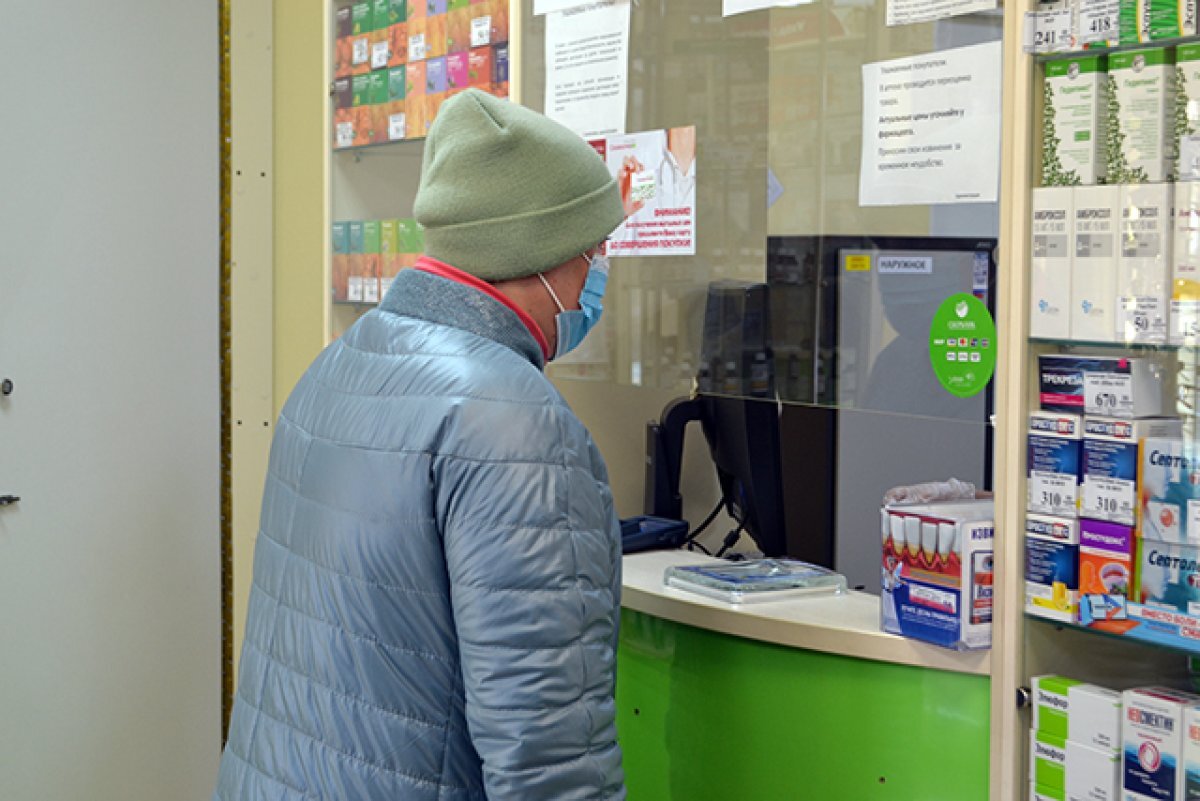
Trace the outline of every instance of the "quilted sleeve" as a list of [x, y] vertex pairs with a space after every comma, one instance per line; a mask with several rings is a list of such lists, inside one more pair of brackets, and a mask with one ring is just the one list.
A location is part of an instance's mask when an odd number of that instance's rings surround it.
[[474, 402], [458, 410], [451, 435], [433, 464], [437, 514], [442, 528], [471, 737], [481, 760], [488, 799], [521, 801], [625, 798], [620, 750], [616, 742], [614, 684], [619, 544], [607, 481], [595, 472], [586, 431], [565, 406]]

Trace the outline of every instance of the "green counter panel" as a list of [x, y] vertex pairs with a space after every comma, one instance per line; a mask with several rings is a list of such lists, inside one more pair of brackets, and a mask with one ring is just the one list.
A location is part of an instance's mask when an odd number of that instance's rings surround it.
[[985, 677], [863, 660], [769, 644], [706, 631], [623, 609], [617, 687], [618, 724], [629, 796], [632, 801], [794, 801], [865, 801], [870, 798], [903, 801], [985, 801], [988, 796], [989, 719], [989, 680]]

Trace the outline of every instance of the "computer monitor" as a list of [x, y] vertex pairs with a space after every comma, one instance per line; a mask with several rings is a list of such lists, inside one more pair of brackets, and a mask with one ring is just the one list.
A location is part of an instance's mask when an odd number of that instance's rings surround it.
[[[699, 421], [718, 479], [723, 503], [765, 556], [787, 556], [834, 568], [834, 550], [830, 525], [832, 498], [827, 458], [835, 431], [829, 410], [781, 406], [772, 400], [698, 394], [691, 398], [678, 398], [667, 405], [660, 419], [647, 424], [647, 450], [644, 513], [658, 517], [682, 520], [681, 471], [687, 425]], [[796, 487], [791, 493], [785, 493], [784, 486]]]

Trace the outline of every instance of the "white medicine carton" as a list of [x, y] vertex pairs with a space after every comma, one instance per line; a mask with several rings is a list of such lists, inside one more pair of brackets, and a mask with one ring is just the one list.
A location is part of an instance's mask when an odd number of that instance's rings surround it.
[[1077, 684], [1068, 688], [1067, 693], [1069, 699], [1068, 740], [1087, 747], [1118, 754], [1121, 746], [1122, 698], [1121, 692], [1091, 684]]
[[1173, 184], [1166, 183], [1123, 184], [1120, 194], [1120, 235], [1121, 249], [1118, 262], [1118, 280], [1117, 337], [1119, 341], [1144, 343], [1165, 343], [1169, 337], [1168, 316], [1171, 293], [1171, 256], [1173, 241]]
[[1119, 202], [1119, 187], [1113, 185], [1075, 186], [1073, 201], [1073, 225], [1074, 249], [1072, 256], [1070, 290], [1071, 295], [1070, 336], [1072, 340], [1092, 342], [1111, 342], [1116, 340], [1116, 315], [1119, 241], [1117, 236], [1120, 219]]
[[1186, 709], [1200, 702], [1200, 697], [1167, 688], [1152, 687], [1127, 690], [1123, 693], [1124, 715], [1122, 733], [1122, 777], [1123, 801], [1184, 801], [1185, 776], [1182, 763]]
[[1065, 785], [1067, 801], [1118, 801], [1121, 789], [1120, 776], [1120, 759], [1118, 753], [1107, 749], [1095, 749], [1068, 739], [1065, 745], [1066, 760], [1065, 771]]
[[1030, 297], [1030, 337], [1064, 339], [1070, 337], [1071, 307], [1071, 258], [1074, 250], [1073, 235], [1073, 189], [1068, 186], [1036, 187], [1032, 193], [1032, 216], [1031, 227], [1032, 241]]

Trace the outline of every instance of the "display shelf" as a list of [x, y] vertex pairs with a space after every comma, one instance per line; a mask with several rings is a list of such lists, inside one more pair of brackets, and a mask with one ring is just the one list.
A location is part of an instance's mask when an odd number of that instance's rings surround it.
[[348, 154], [361, 156], [368, 154], [402, 150], [405, 144], [418, 146], [424, 143], [426, 137], [411, 137], [385, 142], [380, 142], [348, 147], [334, 147], [330, 149], [334, 155]]
[[1122, 350], [1138, 352], [1174, 352], [1195, 350], [1200, 346], [1194, 345], [1183, 345], [1164, 343], [1144, 343], [1128, 342], [1094, 341], [1036, 337], [1032, 337], [1027, 341], [1035, 345], [1046, 345], [1064, 348], [1096, 348], [1108, 350]]
[[1101, 55], [1138, 50], [1153, 47], [1171, 47], [1189, 44], [1200, 43], [1200, 35], [1133, 43], [1127, 43], [1104, 47], [1099, 47], [1076, 50], [1031, 54], [1036, 61], [1040, 63], [1066, 58], [1073, 58], [1082, 56]]
[[1071, 630], [1103, 638], [1149, 646], [1159, 649], [1171, 650], [1190, 655], [1200, 655], [1200, 617], [1186, 615], [1168, 610], [1151, 609], [1140, 604], [1131, 603], [1126, 605], [1127, 619], [1115, 620], [1087, 625], [1054, 620], [1027, 613], [1025, 619], [1059, 629]]

